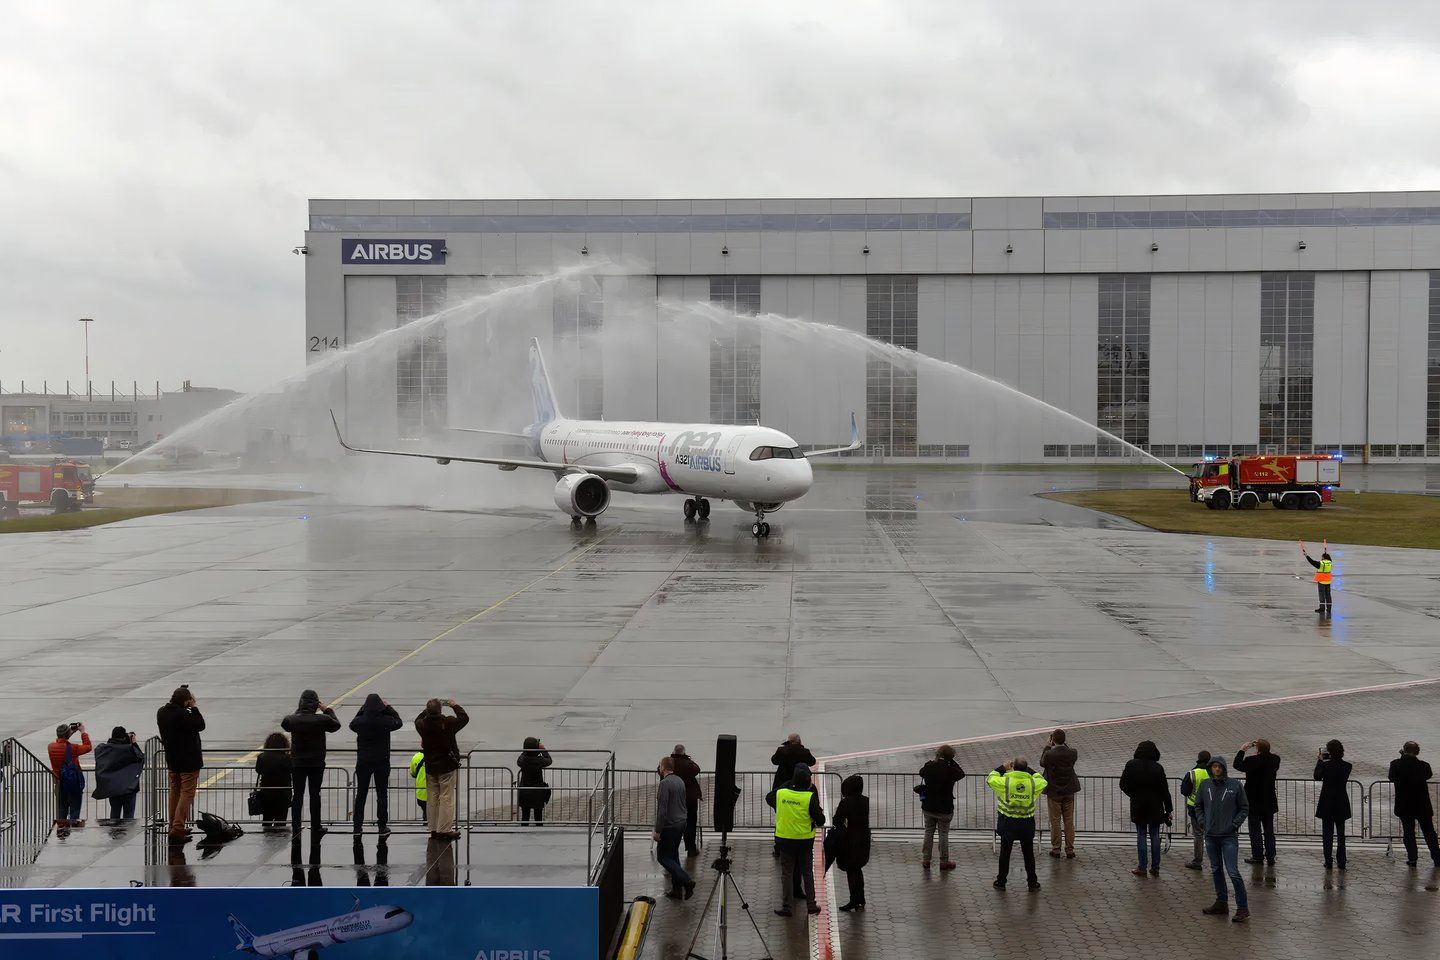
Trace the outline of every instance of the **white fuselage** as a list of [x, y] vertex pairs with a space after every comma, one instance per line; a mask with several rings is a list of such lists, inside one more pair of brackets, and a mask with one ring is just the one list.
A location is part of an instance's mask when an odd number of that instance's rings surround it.
[[388, 934], [409, 926], [413, 921], [413, 913], [393, 906], [377, 906], [254, 938], [248, 951], [263, 957], [291, 957], [298, 953], [315, 952], [333, 945]]
[[813, 480], [812, 469], [793, 439], [777, 430], [760, 426], [738, 425], [590, 421], [557, 419], [546, 424], [535, 439], [540, 457], [548, 462], [580, 467], [634, 465], [641, 473], [634, 483], [607, 481], [613, 490], [643, 494], [679, 493], [695, 497], [731, 500], [743, 503], [777, 505], [800, 498], [809, 491]]

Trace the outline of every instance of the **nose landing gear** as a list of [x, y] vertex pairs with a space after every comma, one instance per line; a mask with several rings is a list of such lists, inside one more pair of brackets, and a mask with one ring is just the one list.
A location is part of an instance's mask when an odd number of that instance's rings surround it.
[[752, 525], [751, 531], [753, 536], [760, 539], [768, 538], [771, 532], [769, 523], [764, 520], [764, 510], [757, 509], [755, 512], [756, 516], [756, 521]]
[[684, 507], [685, 520], [690, 521], [697, 520], [703, 522], [708, 520], [710, 512], [710, 502], [703, 498], [694, 498], [685, 500]]

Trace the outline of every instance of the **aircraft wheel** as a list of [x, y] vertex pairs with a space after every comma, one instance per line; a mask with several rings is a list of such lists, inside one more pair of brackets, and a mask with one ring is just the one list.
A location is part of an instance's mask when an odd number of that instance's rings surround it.
[[684, 503], [684, 516], [687, 521], [693, 521], [697, 513], [697, 508], [696, 501], [692, 499], [687, 499]]
[[760, 527], [760, 536], [767, 539], [770, 535], [770, 523], [762, 521], [759, 525]]
[[762, 536], [762, 531], [763, 527], [761, 523], [757, 521], [758, 522], [753, 523], [751, 528], [752, 536], [759, 538]]
[[572, 515], [571, 519], [573, 526], [579, 526], [582, 519], [580, 515]]
[[710, 513], [711, 506], [709, 501], [701, 498], [697, 503], [698, 515], [701, 520], [708, 520]]
[[586, 526], [590, 527], [594, 527], [596, 524], [596, 518], [592, 516], [590, 517], [586, 517], [585, 522]]

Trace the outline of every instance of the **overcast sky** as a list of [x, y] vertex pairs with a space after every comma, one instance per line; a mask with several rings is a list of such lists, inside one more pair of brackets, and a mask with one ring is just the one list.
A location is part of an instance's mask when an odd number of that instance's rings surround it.
[[83, 380], [81, 316], [92, 316], [92, 379], [259, 388], [303, 367], [303, 262], [289, 251], [301, 241], [308, 197], [586, 197], [998, 195], [1440, 189], [1440, 22], [1431, 3], [982, 3], [933, 2], [517, 3], [342, 2], [147, 3], [8, 0], [0, 13], [0, 383]]

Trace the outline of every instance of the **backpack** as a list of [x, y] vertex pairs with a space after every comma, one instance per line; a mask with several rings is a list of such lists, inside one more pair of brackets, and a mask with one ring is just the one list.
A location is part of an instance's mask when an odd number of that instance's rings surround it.
[[84, 776], [75, 759], [72, 745], [67, 742], [65, 758], [60, 768], [58, 778], [61, 792], [66, 795], [82, 794], [84, 790]]
[[204, 842], [211, 843], [221, 843], [236, 839], [244, 833], [242, 828], [220, 816], [207, 812], [201, 811], [195, 823], [205, 835]]

